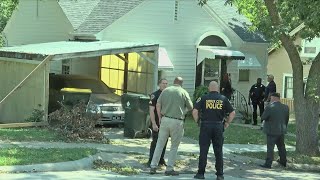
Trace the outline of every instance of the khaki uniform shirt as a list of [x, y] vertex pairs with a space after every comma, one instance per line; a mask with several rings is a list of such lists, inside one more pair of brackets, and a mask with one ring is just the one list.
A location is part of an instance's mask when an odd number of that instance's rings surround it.
[[185, 118], [185, 114], [189, 111], [193, 109], [193, 104], [187, 91], [180, 86], [178, 85], [174, 85], [172, 86], [167, 88], [163, 91], [158, 99], [157, 103], [161, 104], [161, 114], [164, 116], [183, 120]]

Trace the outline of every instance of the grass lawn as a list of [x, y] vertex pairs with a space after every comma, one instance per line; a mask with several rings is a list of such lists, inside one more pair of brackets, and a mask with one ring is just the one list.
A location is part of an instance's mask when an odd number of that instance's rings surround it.
[[0, 132], [0, 140], [20, 141], [59, 141], [64, 140], [63, 137], [60, 136], [56, 133], [45, 128], [18, 128], [2, 129], [1, 127]]
[[[319, 165], [320, 163], [320, 155], [318, 156], [311, 157], [309, 156], [302, 155], [292, 151], [288, 151], [287, 154], [287, 159], [289, 163], [304, 164], [310, 164]], [[236, 153], [234, 154], [239, 154], [241, 155], [250, 157], [264, 160], [266, 156], [266, 152], [245, 152], [243, 153]], [[274, 160], [278, 159], [279, 157], [277, 152], [275, 152], [274, 155]]]
[[[288, 123], [288, 132], [293, 133], [291, 134], [296, 134], [296, 124], [294, 123]], [[318, 137], [320, 137], [320, 123], [318, 126]]]
[[[246, 127], [237, 126], [237, 125], [232, 124], [225, 130], [224, 135], [224, 144], [258, 144], [265, 145], [266, 143], [266, 138], [265, 134], [263, 134], [261, 130], [254, 129]], [[199, 132], [199, 128], [192, 118], [191, 119], [190, 117], [186, 119], [185, 126], [185, 136], [194, 139], [198, 140]], [[287, 145], [295, 145], [295, 138], [293, 137], [286, 136], [286, 137], [285, 141]]]
[[0, 152], [0, 166], [15, 165], [23, 165], [43, 163], [50, 163], [70, 161], [77, 160], [84, 158], [97, 153], [97, 150], [93, 149], [83, 148], [77, 148], [65, 149], [51, 148], [47, 149], [43, 148], [39, 149], [25, 148], [2, 148]]

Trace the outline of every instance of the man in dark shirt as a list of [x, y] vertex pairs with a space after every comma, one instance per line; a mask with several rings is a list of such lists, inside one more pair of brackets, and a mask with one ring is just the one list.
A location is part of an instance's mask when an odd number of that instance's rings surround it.
[[274, 76], [271, 74], [269, 74], [267, 79], [269, 83], [268, 84], [265, 90], [265, 98], [264, 100], [268, 102], [270, 102], [270, 96], [271, 94], [276, 92], [276, 83], [274, 81]]
[[271, 168], [272, 163], [273, 159], [274, 150], [274, 146], [277, 145], [279, 155], [280, 159], [278, 161], [282, 166], [286, 167], [287, 159], [286, 154], [286, 150], [284, 140], [285, 135], [287, 131], [287, 127], [289, 119], [289, 109], [287, 105], [281, 103], [280, 100], [280, 94], [278, 93], [274, 93], [270, 94], [271, 102], [266, 108], [261, 118], [265, 121], [263, 128], [263, 132], [267, 135], [267, 155], [265, 163], [260, 166], [266, 168]]
[[[257, 78], [257, 83], [251, 86], [249, 93], [249, 106], [251, 100], [253, 107], [253, 125], [257, 125], [257, 107], [259, 106], [260, 117], [262, 116], [264, 109], [264, 103], [263, 101], [264, 97], [265, 87], [262, 83], [261, 84], [262, 80], [261, 78]], [[262, 123], [262, 120], [261, 121]]]
[[[156, 108], [157, 101], [162, 91], [166, 88], [168, 83], [166, 79], [160, 79], [158, 83], [159, 89], [151, 94], [149, 105], [149, 112], [151, 121], [152, 133], [152, 141], [150, 145], [150, 151], [149, 156], [148, 165], [149, 167], [152, 160], [152, 159], [156, 146], [158, 138], [159, 129], [160, 125], [158, 116]], [[166, 165], [164, 158], [165, 151], [166, 149], [166, 144], [163, 149], [159, 163], [159, 165]]]
[[[235, 116], [235, 112], [232, 106], [227, 98], [218, 92], [219, 86], [217, 82], [213, 81], [209, 83], [209, 93], [201, 97], [197, 100], [192, 113], [194, 119], [197, 123], [199, 119], [199, 110], [202, 114], [202, 118], [200, 124], [200, 133], [199, 138], [200, 154], [198, 167], [198, 171], [194, 178], [199, 179], [204, 179], [204, 175], [207, 162], [207, 156], [210, 145], [212, 141], [212, 143], [216, 161], [215, 165], [217, 178], [219, 180], [224, 179], [223, 172], [223, 141], [224, 139], [223, 134], [224, 128], [227, 128]], [[223, 121], [227, 113], [229, 113], [229, 117], [224, 124]]]

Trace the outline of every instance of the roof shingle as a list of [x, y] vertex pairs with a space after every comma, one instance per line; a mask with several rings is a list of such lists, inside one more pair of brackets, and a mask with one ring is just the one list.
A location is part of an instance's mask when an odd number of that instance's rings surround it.
[[251, 24], [251, 22], [244, 16], [238, 13], [236, 7], [234, 7], [230, 5], [225, 5], [225, 0], [211, 0], [207, 2], [207, 4], [213, 11], [217, 13], [217, 14], [221, 19], [223, 21], [244, 41], [249, 42], [251, 42], [266, 43], [267, 41], [263, 35], [261, 33], [257, 32], [253, 32], [248, 29], [248, 28]]
[[126, 14], [140, 4], [146, 0], [100, 0], [99, 2], [91, 12], [89, 16], [86, 19], [79, 27], [76, 32], [79, 33], [84, 33], [93, 34], [98, 33]]
[[78, 28], [86, 19], [90, 14], [92, 11], [100, 1], [101, 0], [59, 0], [59, 2], [58, 2], [64, 12], [71, 23], [74, 29], [78, 29]]
[[[68, 18], [72, 24], [74, 28], [76, 33], [93, 34], [98, 33], [103, 30], [117, 20], [146, 0], [60, 0], [59, 3]], [[210, 0], [207, 4], [221, 19], [224, 22], [244, 41], [249, 42], [267, 43], [267, 41], [261, 33], [248, 30], [248, 26], [252, 23], [246, 18], [238, 13], [236, 8], [229, 5], [225, 5], [225, 1], [221, 0]]]

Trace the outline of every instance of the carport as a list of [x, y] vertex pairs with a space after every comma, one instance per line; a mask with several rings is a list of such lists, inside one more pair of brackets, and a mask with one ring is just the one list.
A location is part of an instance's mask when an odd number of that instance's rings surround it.
[[[28, 117], [30, 117], [34, 109], [42, 109], [45, 113], [45, 121], [47, 120], [48, 112], [49, 88], [49, 84], [50, 62], [63, 60], [80, 58], [101, 57], [107, 55], [115, 56], [124, 62], [123, 71], [123, 92], [127, 92], [128, 84], [128, 75], [129, 71], [128, 66], [130, 60], [129, 53], [137, 53], [141, 59], [148, 62], [152, 68], [152, 81], [147, 83], [151, 83], [152, 89], [156, 89], [158, 77], [158, 72], [159, 44], [150, 44], [130, 42], [121, 42], [99, 41], [90, 42], [68, 41], [57, 42], [33, 44], [11, 47], [0, 48], [0, 80], [1, 84], [0, 95], [0, 123], [21, 123]], [[136, 71], [137, 74], [142, 72]], [[131, 70], [132, 73], [136, 72]]]

